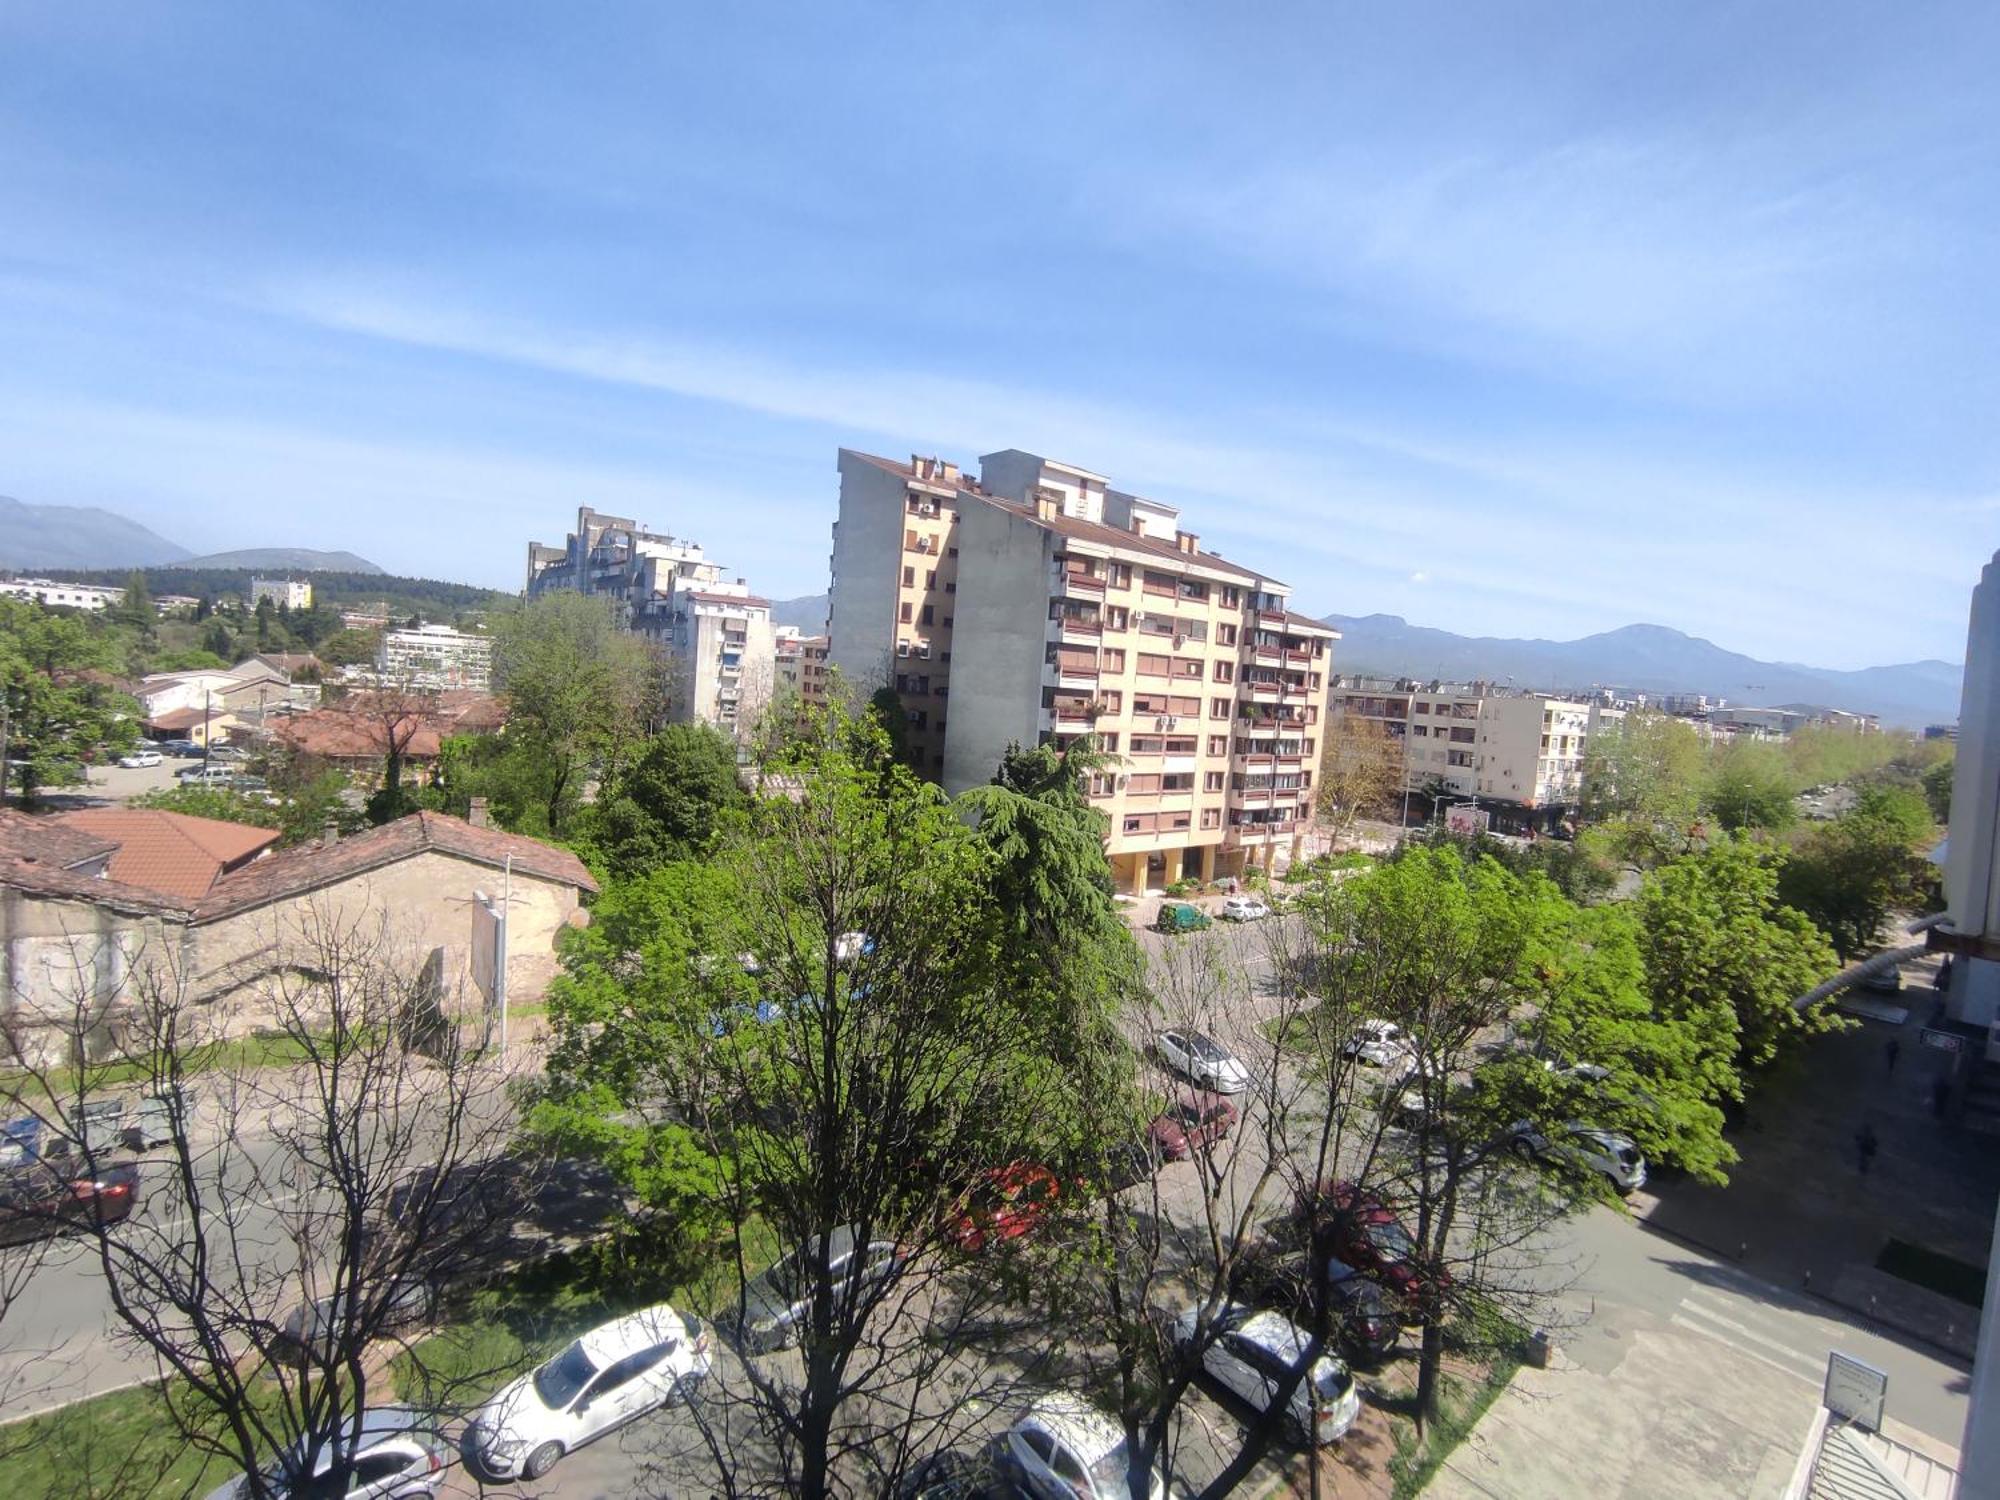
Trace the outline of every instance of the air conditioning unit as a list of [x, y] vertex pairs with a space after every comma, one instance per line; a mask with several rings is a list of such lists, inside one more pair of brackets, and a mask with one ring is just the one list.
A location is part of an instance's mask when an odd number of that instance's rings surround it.
[[910, 644], [906, 641], [898, 641], [896, 649], [896, 653], [898, 657], [907, 658], [910, 654]]
[[918, 537], [915, 550], [922, 555], [931, 552], [932, 540], [929, 536]]
[[919, 504], [918, 513], [923, 516], [936, 516], [937, 508], [935, 501], [925, 500]]
[[919, 643], [917, 655], [921, 658], [928, 660], [931, 655], [931, 644], [927, 641]]

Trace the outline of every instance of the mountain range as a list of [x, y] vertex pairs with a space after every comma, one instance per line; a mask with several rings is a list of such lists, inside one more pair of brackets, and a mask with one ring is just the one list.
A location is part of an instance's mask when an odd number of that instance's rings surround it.
[[236, 550], [199, 556], [122, 515], [98, 508], [31, 504], [0, 495], [0, 568], [23, 570], [46, 569], [57, 570], [168, 566], [195, 568], [268, 570], [274, 572], [324, 571], [381, 573], [385, 570], [352, 552], [279, 547]]
[[1609, 687], [1648, 693], [1702, 694], [1742, 706], [1816, 705], [1878, 715], [1884, 723], [1911, 728], [1957, 720], [1963, 667], [1936, 659], [1847, 671], [1757, 660], [1665, 626], [1636, 624], [1570, 641], [1461, 636], [1444, 630], [1412, 625], [1397, 615], [1376, 614], [1362, 617], [1327, 615], [1323, 620], [1343, 633], [1334, 655], [1340, 672], [1463, 681], [1477, 679], [1562, 691]]
[[772, 601], [771, 608], [773, 626], [794, 626], [809, 635], [822, 634], [826, 629], [828, 605], [828, 594], [822, 593], [790, 599]]

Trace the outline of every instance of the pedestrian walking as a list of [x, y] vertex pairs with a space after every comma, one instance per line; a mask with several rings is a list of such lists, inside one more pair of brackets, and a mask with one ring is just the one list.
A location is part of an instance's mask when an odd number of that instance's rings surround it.
[[1933, 982], [1934, 987], [1939, 994], [1943, 994], [1947, 990], [1953, 963], [1952, 957], [1948, 954], [1942, 960], [1936, 972]]
[[1871, 1164], [1879, 1148], [1879, 1141], [1870, 1123], [1865, 1123], [1855, 1137], [1858, 1162], [1858, 1171], [1860, 1175], [1867, 1175]]
[[1892, 1036], [1887, 1042], [1884, 1049], [1888, 1073], [1893, 1075], [1900, 1055], [1900, 1040]]

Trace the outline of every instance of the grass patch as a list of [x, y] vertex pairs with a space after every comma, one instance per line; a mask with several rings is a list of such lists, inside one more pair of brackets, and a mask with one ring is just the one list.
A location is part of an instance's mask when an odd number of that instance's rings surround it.
[[1420, 1444], [1414, 1424], [1398, 1424], [1395, 1451], [1388, 1464], [1394, 1500], [1411, 1500], [1420, 1495], [1455, 1448], [1469, 1434], [1512, 1379], [1521, 1362], [1519, 1355], [1508, 1350], [1497, 1354], [1478, 1380], [1443, 1375], [1441, 1411]]
[[1321, 1050], [1316, 1031], [1314, 1013], [1283, 1015], [1258, 1024], [1259, 1033], [1283, 1052], [1300, 1057], [1317, 1057]]
[[[21, 1072], [0, 1072], [0, 1101], [47, 1100], [51, 1084], [65, 1099], [74, 1098], [79, 1087], [87, 1086], [95, 1097], [111, 1090], [160, 1082], [166, 1070], [164, 1062], [132, 1058], [79, 1069], [54, 1070], [44, 1078]], [[191, 1051], [181, 1062], [181, 1072], [191, 1076], [222, 1070], [233, 1072], [298, 1064], [311, 1055], [308, 1042], [287, 1032], [227, 1039]]]
[[1875, 1262], [1878, 1269], [1975, 1308], [1983, 1306], [1986, 1287], [1986, 1272], [1984, 1268], [1903, 1240], [1891, 1238]]
[[201, 1495], [230, 1478], [235, 1470], [227, 1462], [195, 1449], [176, 1429], [158, 1384], [106, 1394], [0, 1428], [0, 1494], [57, 1497], [61, 1500], [123, 1500], [142, 1495]]

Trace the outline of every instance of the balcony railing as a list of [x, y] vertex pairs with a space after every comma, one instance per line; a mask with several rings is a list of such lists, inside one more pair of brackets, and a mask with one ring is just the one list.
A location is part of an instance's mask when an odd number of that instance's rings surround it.
[[1094, 636], [1103, 634], [1102, 621], [1074, 616], [1064, 615], [1058, 617], [1058, 623], [1061, 630], [1072, 633]]
[[1066, 586], [1088, 593], [1101, 594], [1106, 590], [1106, 580], [1100, 576], [1068, 569], [1063, 576], [1063, 581]]

